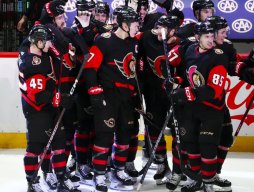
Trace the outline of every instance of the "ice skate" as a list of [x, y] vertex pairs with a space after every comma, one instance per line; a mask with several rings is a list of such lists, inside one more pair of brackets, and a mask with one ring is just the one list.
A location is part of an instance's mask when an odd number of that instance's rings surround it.
[[87, 165], [77, 165], [77, 168], [75, 174], [76, 176], [80, 177], [80, 182], [83, 184], [91, 186], [93, 185], [93, 180], [92, 182], [93, 176], [92, 172], [91, 174], [92, 169]]
[[134, 182], [135, 183], [128, 174], [126, 174], [124, 170], [119, 170], [113, 169], [112, 172], [112, 177], [110, 187], [111, 189], [121, 191], [133, 191], [134, 187], [133, 189]]
[[28, 183], [28, 188], [27, 192], [44, 192], [41, 186], [39, 181], [40, 179], [40, 178], [38, 175], [36, 178], [29, 182]]
[[57, 182], [58, 182], [55, 174], [53, 173], [44, 173], [43, 171], [43, 177], [45, 182], [50, 189], [51, 190], [55, 190], [57, 187]]

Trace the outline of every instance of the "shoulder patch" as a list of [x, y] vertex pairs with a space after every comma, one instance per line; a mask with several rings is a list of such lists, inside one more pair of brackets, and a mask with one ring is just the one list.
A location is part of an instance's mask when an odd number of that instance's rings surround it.
[[196, 38], [193, 36], [189, 37], [188, 36], [188, 40], [193, 41], [191, 42], [196, 42]]
[[110, 38], [111, 37], [111, 33], [109, 32], [105, 32], [107, 33], [103, 33], [100, 35], [104, 38]]
[[214, 49], [216, 54], [223, 54], [224, 52], [220, 49]]
[[225, 42], [229, 44], [233, 44], [232, 43], [230, 40], [226, 39], [224, 39], [224, 43]]

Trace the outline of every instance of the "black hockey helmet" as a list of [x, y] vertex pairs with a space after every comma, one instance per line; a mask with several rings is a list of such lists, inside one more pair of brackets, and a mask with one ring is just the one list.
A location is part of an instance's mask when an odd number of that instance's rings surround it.
[[140, 20], [139, 16], [138, 15], [134, 10], [134, 9], [130, 7], [126, 7], [126, 6], [122, 8], [117, 15], [117, 22], [120, 27], [122, 23], [125, 22], [128, 24], [132, 23], [133, 22], [139, 22]]
[[33, 27], [30, 32], [28, 38], [30, 42], [35, 44], [40, 40], [42, 41], [53, 40], [53, 36], [51, 31], [48, 28], [41, 24], [40, 24], [33, 26]]
[[77, 0], [76, 3], [77, 12], [78, 11], [85, 11], [95, 8], [95, 4], [96, 5], [94, 1], [92, 0]]
[[199, 35], [211, 33], [215, 33], [215, 29], [211, 23], [207, 21], [205, 22], [198, 22], [195, 26], [194, 31], [195, 35]]
[[205, 9], [214, 8], [214, 4], [212, 0], [195, 0], [193, 3], [192, 9], [193, 7], [193, 13], [196, 18], [196, 11], [203, 9]]
[[205, 20], [208, 21], [212, 24], [215, 29], [215, 30], [219, 30], [225, 28], [229, 27], [228, 26], [228, 24], [225, 18], [220, 16], [213, 16], [209, 17]]
[[110, 10], [110, 8], [107, 2], [97, 2], [96, 6], [95, 7], [95, 12], [100, 13], [104, 13], [108, 16], [109, 16]]
[[156, 23], [155, 26], [159, 26], [157, 25], [167, 27], [168, 29], [172, 29], [177, 28], [180, 26], [180, 20], [177, 16], [173, 15], [164, 15], [160, 17]]
[[145, 6], [148, 10], [149, 8], [149, 1], [147, 0], [138, 0], [137, 5], [137, 12], [139, 12], [141, 8], [141, 6]]

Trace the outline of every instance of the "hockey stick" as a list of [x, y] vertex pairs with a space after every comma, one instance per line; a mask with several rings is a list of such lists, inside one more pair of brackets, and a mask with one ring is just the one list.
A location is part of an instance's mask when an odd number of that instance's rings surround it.
[[234, 135], [233, 142], [234, 143], [232, 144], [233, 146], [239, 133], [241, 129], [245, 119], [246, 119], [247, 116], [251, 107], [252, 107], [254, 99], [254, 95], [253, 95], [250, 102], [249, 103], [245, 112], [240, 122], [236, 131]]
[[169, 120], [170, 120], [172, 113], [172, 108], [171, 108], [169, 113], [167, 114], [166, 119], [164, 123], [160, 133], [153, 149], [150, 157], [147, 163], [143, 169], [139, 172], [140, 174], [141, 172], [142, 176], [137, 187], [137, 191], [141, 191], [140, 190], [143, 184], [145, 178], [147, 174], [148, 170], [154, 159], [155, 153], [160, 141], [164, 134], [164, 131], [167, 126]]
[[147, 114], [143, 111], [139, 109], [135, 108], [135, 111], [139, 113], [141, 115], [142, 115], [145, 120], [152, 126], [158, 130], [161, 131], [161, 127], [160, 129], [159, 126], [152, 121], [152, 119], [147, 115], [149, 114]]
[[[39, 169], [41, 166], [44, 160], [46, 154], [49, 149], [52, 142], [57, 131], [64, 114], [66, 110], [66, 108], [63, 108], [59, 115], [56, 123], [53, 130], [48, 142], [44, 150], [37, 167], [32, 177], [34, 179], [35, 179], [38, 173]], [[84, 57], [83, 62], [80, 68], [77, 76], [70, 91], [70, 96], [72, 96], [75, 90], [81, 76], [83, 71], [84, 65], [86, 64], [89, 54], [85, 54]]]
[[[180, 162], [180, 167], [183, 173], [189, 177], [190, 178], [194, 180], [200, 180], [201, 178], [202, 177], [189, 169], [186, 168], [184, 164], [181, 152], [182, 150], [181, 146], [180, 137], [179, 131], [178, 122], [175, 116], [174, 105], [171, 97], [168, 99], [170, 99], [172, 107], [172, 113], [174, 125], [175, 130], [176, 138], [177, 145], [179, 158]], [[166, 57], [166, 63], [167, 77], [169, 80], [171, 77], [172, 79], [171, 74], [169, 67], [169, 61], [167, 58], [167, 46], [166, 33], [166, 29], [164, 28], [161, 29], [162, 35], [162, 39], [163, 43], [164, 53]], [[167, 89], [166, 90], [167, 92]], [[173, 92], [173, 89], [172, 90]]]
[[[141, 93], [141, 91], [137, 75], [136, 69], [134, 66], [133, 71], [134, 69], [134, 74], [135, 80], [137, 84], [138, 93], [140, 101], [141, 109], [143, 112], [144, 110], [143, 101]], [[146, 133], [144, 134], [148, 142], [148, 149], [150, 154], [151, 154], [152, 148], [152, 144], [148, 130], [148, 128], [144, 119], [144, 126]]]

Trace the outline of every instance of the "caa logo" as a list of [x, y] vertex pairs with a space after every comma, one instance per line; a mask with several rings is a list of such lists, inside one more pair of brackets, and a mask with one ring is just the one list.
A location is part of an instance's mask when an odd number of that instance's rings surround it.
[[245, 19], [239, 19], [235, 20], [232, 24], [232, 26], [233, 30], [234, 30], [239, 33], [245, 33], [249, 32], [252, 28], [252, 24], [249, 20]]
[[250, 12], [253, 13], [254, 13], [254, 0], [250, 0], [246, 1], [245, 5], [245, 9]]
[[227, 13], [231, 13], [237, 10], [238, 8], [238, 3], [234, 0], [221, 0], [218, 4], [218, 6], [217, 4], [219, 10], [222, 12]]
[[187, 19], [184, 19], [183, 25], [185, 25], [190, 23], [194, 23], [198, 22], [190, 18], [185, 18]]
[[76, 10], [76, 0], [68, 0], [68, 1], [65, 6], [65, 12], [72, 12]]
[[173, 4], [173, 9], [176, 8], [178, 8], [181, 12], [184, 8], [184, 3], [180, 0], [175, 0]]

